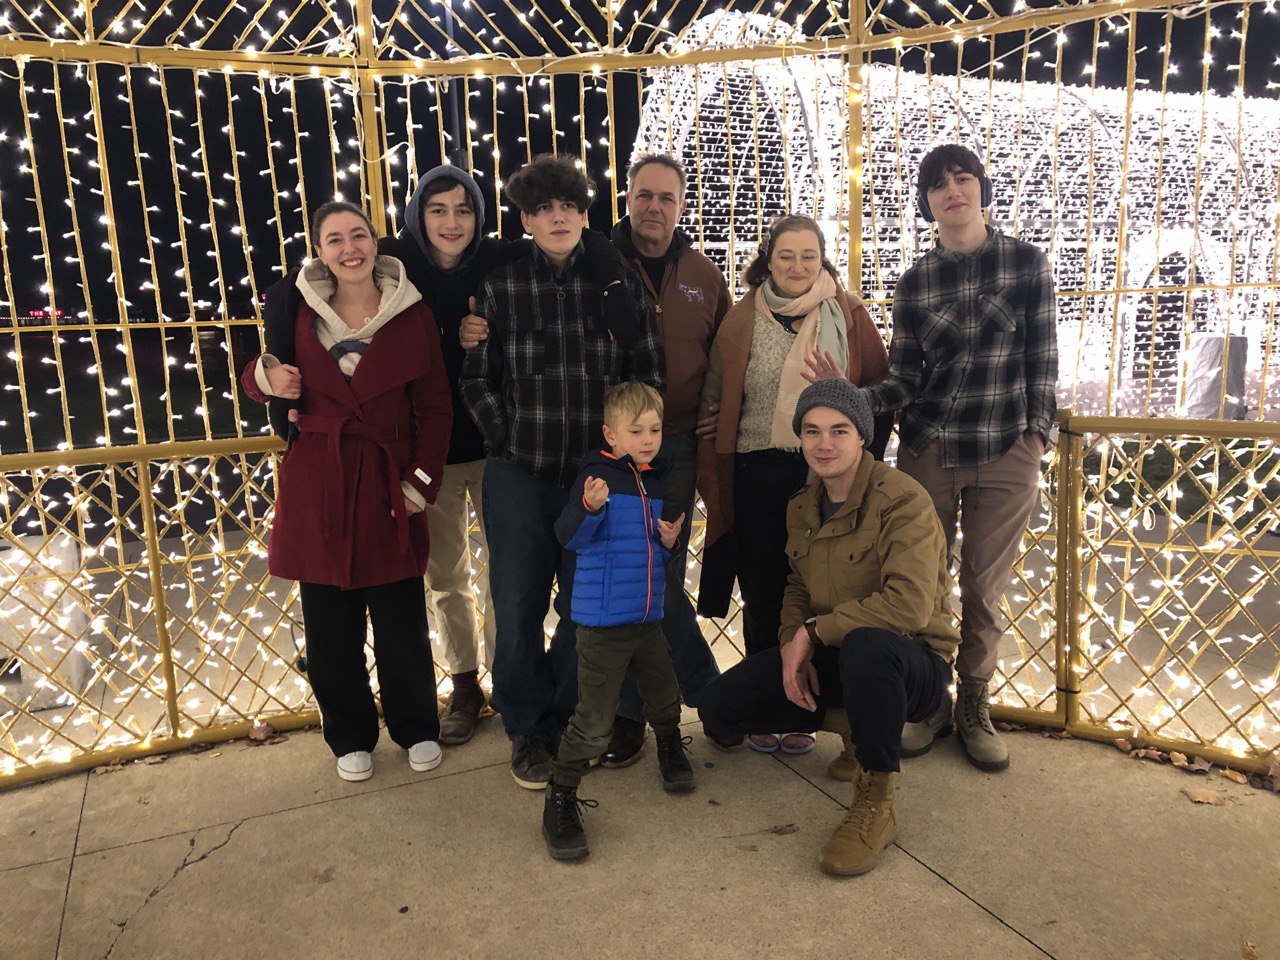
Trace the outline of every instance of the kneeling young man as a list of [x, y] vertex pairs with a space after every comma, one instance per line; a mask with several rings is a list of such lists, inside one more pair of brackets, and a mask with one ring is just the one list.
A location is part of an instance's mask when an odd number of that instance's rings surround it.
[[870, 871], [898, 832], [893, 796], [898, 774], [903, 723], [923, 720], [939, 708], [951, 680], [951, 663], [960, 639], [949, 604], [945, 538], [928, 494], [915, 480], [866, 454], [864, 447], [873, 435], [873, 416], [862, 392], [845, 380], [836, 378], [815, 382], [800, 395], [793, 423], [807, 461], [817, 478], [789, 502], [787, 550], [791, 566], [781, 618], [780, 646], [744, 660], [706, 688], [699, 711], [706, 730], [721, 741], [779, 729], [810, 732], [818, 730], [829, 707], [847, 710], [856, 759], [852, 761], [853, 800], [845, 817], [821, 852], [820, 865], [828, 874], [853, 875]]

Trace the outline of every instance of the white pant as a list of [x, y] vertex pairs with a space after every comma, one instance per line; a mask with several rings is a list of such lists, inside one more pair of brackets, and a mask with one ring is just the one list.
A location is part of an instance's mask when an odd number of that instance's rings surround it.
[[[432, 639], [437, 661], [451, 674], [476, 670], [483, 664], [487, 670], [491, 664], [494, 647], [494, 618], [490, 615], [487, 551], [483, 525], [481, 490], [484, 459], [445, 466], [442, 485], [436, 503], [426, 508], [430, 540], [430, 550], [426, 577], [428, 613], [434, 629]], [[487, 560], [472, 586], [471, 544], [474, 535]], [[477, 621], [478, 612], [483, 618], [483, 652]], [[476, 530], [472, 535], [470, 517], [474, 510]]]

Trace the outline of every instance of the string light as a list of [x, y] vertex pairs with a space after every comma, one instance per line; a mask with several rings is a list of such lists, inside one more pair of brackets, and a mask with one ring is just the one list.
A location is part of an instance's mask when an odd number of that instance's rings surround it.
[[[406, 0], [393, 21], [358, 22], [347, 0], [175, 18], [177, 4], [136, 3], [90, 32], [83, 5], [67, 13], [26, 0], [0, 14], [0, 30], [13, 39], [143, 42], [154, 52], [235, 49], [250, 57], [207, 67], [46, 62], [19, 56], [0, 65], [1, 132], [0, 309], [16, 317], [1, 333], [6, 372], [0, 454], [166, 441], [268, 432], [261, 409], [239, 403], [237, 368], [258, 345], [258, 292], [308, 255], [306, 213], [331, 195], [367, 196], [375, 170], [387, 186], [383, 216], [394, 231], [413, 183], [449, 149], [461, 150], [496, 212], [503, 178], [540, 150], [572, 151], [615, 201], [629, 155], [623, 117], [640, 116], [638, 146], [680, 153], [692, 172], [689, 231], [734, 278], [774, 214], [810, 210], [828, 226], [840, 265], [848, 264], [854, 203], [861, 213], [861, 283], [882, 323], [895, 278], [932, 240], [912, 211], [912, 166], [928, 145], [957, 136], [979, 145], [1000, 184], [993, 218], [1051, 251], [1061, 297], [1064, 379], [1078, 412], [1166, 414], [1180, 409], [1185, 323], [1223, 318], [1252, 345], [1248, 383], [1223, 399], [1275, 414], [1275, 387], [1264, 393], [1262, 357], [1274, 355], [1276, 288], [1261, 259], [1275, 251], [1277, 136], [1275, 101], [1245, 96], [1241, 54], [1250, 31], [1275, 30], [1276, 4], [1193, 12], [1203, 46], [1144, 40], [1133, 93], [1102, 82], [1136, 25], [1166, 23], [1160, 10], [1071, 27], [1036, 27], [1009, 44], [963, 32], [990, 8], [889, 1], [873, 34], [937, 24], [952, 38], [935, 46], [896, 45], [873, 56], [854, 92], [841, 56], [756, 59], [611, 73], [584, 59], [577, 74], [513, 74], [502, 57], [561, 59], [587, 51], [683, 54], [847, 38], [850, 24], [833, 6], [781, 1], [704, 10], [696, 22], [608, 5], [595, 20], [571, 5], [558, 20], [535, 9], [503, 19], [491, 5]], [[0, 776], [167, 736], [171, 702], [184, 737], [213, 724], [307, 708], [308, 685], [296, 668], [296, 590], [264, 574], [274, 466], [269, 453], [237, 453], [145, 465], [22, 468], [0, 480], [0, 663], [18, 650], [22, 680], [0, 679]], [[1272, 594], [1278, 573], [1260, 538], [1277, 505], [1277, 463], [1269, 444], [1240, 439], [1160, 441], [1100, 437], [1086, 440], [1081, 641], [1082, 710], [1093, 720], [1260, 754], [1280, 744]], [[1057, 546], [1051, 474], [1007, 606], [1016, 626], [1001, 671], [1005, 701], [1045, 709], [1056, 696]], [[382, 66], [460, 61], [458, 77], [386, 73], [374, 83], [373, 116], [366, 114], [358, 64], [371, 41]], [[162, 598], [179, 696], [171, 697], [157, 621]], [[294, 74], [270, 66], [280, 54], [338, 57]], [[864, 104], [866, 138], [849, 153], [849, 103]], [[155, 504], [157, 557], [140, 506], [144, 484]], [[1169, 91], [1180, 75], [1212, 76], [1197, 93]], [[1278, 62], [1253, 71], [1254, 88], [1275, 89]], [[735, 619], [703, 628], [735, 643]], [[165, 128], [160, 141], [139, 133], [140, 119]], [[154, 596], [150, 564], [158, 562], [164, 597]], [[1122, 268], [1117, 253], [1121, 221], [1129, 239]], [[1213, 533], [1192, 550], [1192, 523]], [[513, 211], [491, 229], [516, 232]], [[1231, 596], [1221, 610], [1206, 606], [1207, 595]]]

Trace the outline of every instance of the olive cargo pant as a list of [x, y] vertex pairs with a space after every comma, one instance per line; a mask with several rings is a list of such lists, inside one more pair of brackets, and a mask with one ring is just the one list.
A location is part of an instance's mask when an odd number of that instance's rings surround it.
[[588, 770], [590, 761], [604, 752], [610, 739], [621, 687], [625, 677], [631, 676], [641, 697], [645, 718], [659, 737], [678, 732], [681, 713], [680, 696], [668, 645], [659, 622], [605, 627], [577, 626], [578, 682], [578, 704], [564, 732], [557, 755], [552, 760], [553, 781], [559, 786], [576, 787]]

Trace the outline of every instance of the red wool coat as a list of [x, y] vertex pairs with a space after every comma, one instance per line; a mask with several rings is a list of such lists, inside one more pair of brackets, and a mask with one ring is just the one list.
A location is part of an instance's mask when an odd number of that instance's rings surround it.
[[[314, 333], [315, 310], [303, 304], [296, 321], [296, 362], [303, 384], [297, 435], [279, 467], [275, 516], [267, 548], [270, 574], [284, 578], [351, 589], [424, 576], [430, 545], [425, 513], [407, 516], [401, 481], [407, 482], [430, 503], [435, 502], [444, 468], [452, 421], [450, 392], [436, 325], [426, 304], [416, 303], [396, 316], [374, 334], [349, 383]], [[255, 381], [256, 357], [243, 372], [242, 384], [251, 398], [265, 400]]]

